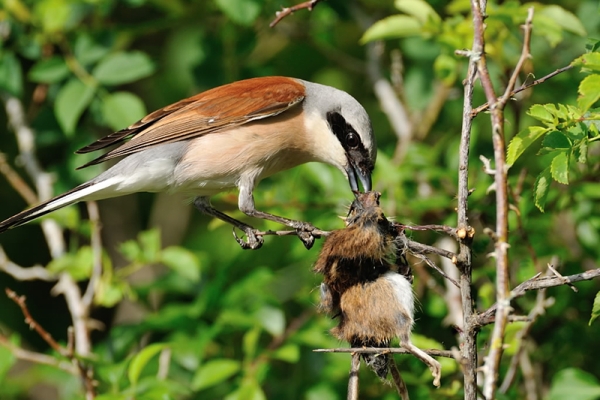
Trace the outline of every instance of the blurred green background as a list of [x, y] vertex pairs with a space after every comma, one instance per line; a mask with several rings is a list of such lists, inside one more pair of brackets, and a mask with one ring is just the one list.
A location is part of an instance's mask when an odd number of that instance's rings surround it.
[[[319, 4], [312, 12], [300, 10], [270, 29], [275, 12], [294, 3], [281, 0], [4, 0], [0, 9], [0, 95], [21, 99], [29, 125], [34, 129], [39, 163], [54, 179], [55, 195], [95, 176], [105, 165], [74, 171], [93, 156], [74, 155], [74, 151], [100, 137], [129, 125], [151, 111], [204, 90], [239, 79], [269, 75], [291, 76], [334, 86], [355, 96], [371, 115], [379, 151], [373, 189], [381, 191], [385, 214], [405, 224], [456, 224], [457, 167], [466, 61], [453, 50], [471, 48], [472, 32], [468, 1], [430, 1], [431, 11], [417, 0], [411, 13], [401, 1], [331, 0]], [[162, 195], [143, 194], [99, 202], [106, 267], [93, 316], [103, 327], [93, 333], [93, 363], [102, 399], [345, 399], [350, 358], [345, 354], [313, 354], [312, 349], [341, 346], [327, 332], [336, 322], [316, 312], [319, 278], [310, 272], [322, 242], [308, 252], [295, 237], [268, 237], [259, 251], [242, 251], [231, 236], [231, 227], [197, 213], [185, 198]], [[591, 145], [587, 164], [573, 167], [570, 186], [553, 183], [543, 214], [534, 205], [532, 192], [535, 179], [548, 163], [535, 145], [509, 170], [512, 210], [510, 248], [512, 287], [553, 263], [564, 276], [599, 266], [598, 148]], [[573, 389], [571, 399], [600, 398], [597, 341], [600, 324], [587, 325], [599, 282], [582, 282], [576, 294], [567, 286], [547, 290], [555, 302], [537, 321], [523, 344], [515, 336], [524, 323], [510, 324], [501, 373], [505, 373], [515, 349], [522, 345], [534, 371], [524, 379], [521, 371], [503, 398], [520, 399], [527, 395], [526, 380], [534, 379], [540, 399], [568, 388], [590, 388], [582, 397]], [[331, 167], [310, 163], [262, 181], [255, 194], [258, 209], [310, 222], [322, 229], [337, 229], [353, 197], [343, 176]], [[529, 82], [564, 66], [584, 52], [587, 37], [599, 37], [598, 1], [554, 1], [537, 3], [530, 59], [521, 77]], [[51, 215], [64, 227], [69, 253], [52, 261], [38, 222], [2, 234], [0, 242], [10, 259], [21, 266], [48, 265], [51, 271], [71, 273], [83, 286], [92, 269], [86, 206], [78, 204]], [[478, 232], [474, 244], [474, 290], [478, 309], [484, 310], [494, 302], [494, 261], [487, 256], [494, 248], [482, 229], [495, 226], [495, 198], [479, 157], [493, 158], [489, 118], [483, 113], [473, 123], [470, 170], [470, 222]], [[458, 346], [457, 301], [439, 274], [413, 259], [418, 302], [414, 344], [425, 348]], [[78, 378], [50, 367], [18, 363], [6, 348], [0, 346], [0, 399], [80, 399], [84, 395]], [[497, 91], [507, 80], [522, 50], [522, 25], [528, 3], [494, 2], [488, 4], [488, 57]], [[506, 108], [507, 139], [536, 122], [525, 113], [534, 103], [575, 103], [582, 74], [576, 68], [521, 94]], [[0, 271], [0, 285], [24, 295], [35, 319], [64, 344], [71, 319], [63, 298], [50, 295], [52, 283], [16, 281]], [[442, 388], [434, 391], [427, 367], [410, 356], [395, 357], [414, 399], [462, 399], [462, 376], [454, 361], [444, 359]], [[378, 75], [389, 82], [411, 115], [412, 137], [401, 145], [373, 90]], [[0, 333], [27, 348], [49, 353], [46, 343], [27, 327], [17, 306], [0, 294]], [[29, 183], [4, 107], [0, 114], [0, 150], [8, 163]], [[0, 180], [0, 220], [7, 218], [28, 206], [3, 176]], [[370, 371], [361, 371], [361, 398], [396, 399], [391, 386], [382, 384]], [[237, 210], [237, 193], [225, 193], [213, 199], [215, 207], [260, 228], [280, 228], [273, 224], [248, 219]], [[406, 16], [371, 34], [384, 42], [360, 42], [369, 25], [392, 15]], [[157, 378], [158, 356], [163, 344], [171, 353], [167, 377]], [[413, 232], [413, 239], [432, 245], [448, 245], [439, 233]], [[514, 302], [516, 313], [527, 314], [536, 301], [533, 293]], [[131, 359], [144, 348], [148, 359], [132, 377]], [[479, 335], [481, 358], [487, 353], [488, 326]], [[486, 102], [478, 86], [474, 105]]]

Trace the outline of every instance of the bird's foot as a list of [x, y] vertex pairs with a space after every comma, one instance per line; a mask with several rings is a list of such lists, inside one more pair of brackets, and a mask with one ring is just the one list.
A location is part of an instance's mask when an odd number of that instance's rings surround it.
[[233, 230], [233, 235], [235, 239], [242, 249], [249, 249], [254, 250], [258, 249], [263, 246], [264, 240], [262, 236], [258, 230], [249, 226], [247, 227], [241, 228], [246, 236], [246, 241], [236, 235], [235, 226]]
[[318, 229], [311, 224], [306, 222], [298, 221], [294, 221], [294, 223], [292, 226], [296, 231], [297, 236], [303, 243], [306, 249], [311, 249], [314, 244], [316, 238], [321, 236], [315, 233]]
[[441, 364], [433, 359], [433, 362], [429, 363], [429, 367], [431, 371], [434, 378], [433, 385], [438, 388], [439, 388], [441, 384], [440, 379], [441, 381]]

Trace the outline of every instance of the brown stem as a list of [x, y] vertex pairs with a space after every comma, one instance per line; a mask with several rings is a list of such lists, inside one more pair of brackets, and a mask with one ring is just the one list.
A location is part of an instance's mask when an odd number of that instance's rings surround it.
[[310, 12], [321, 0], [310, 0], [305, 2], [304, 2], [291, 7], [284, 8], [280, 11], [276, 12], [276, 18], [269, 25], [272, 29], [276, 25], [283, 19], [289, 15], [301, 9], [308, 9]]

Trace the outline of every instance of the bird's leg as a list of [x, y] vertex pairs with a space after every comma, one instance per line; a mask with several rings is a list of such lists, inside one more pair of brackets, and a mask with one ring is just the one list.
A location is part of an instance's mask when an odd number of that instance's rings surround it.
[[[233, 235], [240, 246], [244, 249], [257, 249], [261, 247], [264, 242], [263, 236], [257, 235], [258, 230], [231, 217], [217, 210], [211, 206], [210, 201], [208, 197], [197, 197], [194, 201], [194, 206], [201, 212], [207, 215], [217, 218], [234, 226]], [[240, 239], [235, 232], [235, 228], [237, 228], [244, 232], [247, 237], [247, 241]]]
[[247, 215], [253, 217], [270, 220], [292, 228], [296, 230], [297, 235], [308, 250], [312, 247], [317, 236], [313, 232], [318, 229], [309, 223], [301, 221], [293, 220], [256, 210], [251, 187], [241, 186], [238, 201], [239, 209]]
[[402, 340], [402, 346], [417, 358], [426, 364], [430, 369], [434, 378], [433, 382], [434, 386], [438, 387], [440, 386], [441, 372], [441, 366], [439, 362], [434, 359], [426, 353], [417, 347], [413, 345], [409, 339], [407, 340]]

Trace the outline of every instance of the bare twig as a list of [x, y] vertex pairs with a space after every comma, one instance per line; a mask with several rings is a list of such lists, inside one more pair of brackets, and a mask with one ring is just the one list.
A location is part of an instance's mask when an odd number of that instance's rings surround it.
[[404, 400], [409, 400], [409, 395], [408, 390], [404, 381], [396, 364], [392, 359], [389, 364], [391, 376], [392, 376], [392, 380], [401, 399]]
[[85, 292], [81, 300], [82, 306], [84, 308], [89, 309], [92, 305], [97, 286], [100, 280], [102, 272], [102, 243], [100, 233], [100, 217], [98, 207], [96, 202], [91, 201], [87, 203], [88, 214], [91, 225], [91, 244], [93, 255], [93, 266], [92, 273]]
[[31, 205], [35, 204], [39, 201], [37, 196], [29, 186], [19, 175], [8, 163], [4, 154], [0, 152], [0, 173], [5, 176], [5, 177], [9, 183], [26, 202]]
[[[527, 291], [537, 290], [564, 285], [568, 283], [572, 283], [599, 278], [600, 276], [600, 268], [568, 276], [556, 277], [558, 276], [540, 277], [539, 273], [532, 278], [520, 284], [511, 291], [511, 300], [525, 295]], [[490, 323], [494, 322], [497, 305], [495, 304], [487, 310], [479, 314], [475, 323], [476, 327], [479, 328]]]
[[[510, 94], [510, 98], [516, 94], [517, 94], [534, 86], [541, 84], [548, 80], [557, 75], [573, 68], [573, 65], [567, 65], [567, 66], [560, 68], [545, 76], [534, 81], [529, 83], [525, 83], [518, 88], [513, 90]], [[486, 110], [491, 106], [487, 101], [486, 103], [472, 110], [471, 113], [472, 117], [474, 117], [480, 113]]]
[[52, 356], [27, 350], [24, 349], [13, 344], [4, 336], [0, 335], [0, 345], [8, 349], [16, 358], [38, 364], [46, 365], [58, 368], [73, 375], [78, 375], [79, 372], [78, 368], [69, 362], [57, 358]]
[[510, 311], [509, 275], [508, 266], [508, 204], [507, 171], [505, 159], [504, 116], [503, 110], [513, 89], [522, 66], [526, 59], [530, 57], [530, 43], [533, 15], [533, 6], [529, 9], [527, 18], [523, 27], [525, 33], [521, 57], [502, 96], [498, 98], [495, 93], [486, 63], [484, 33], [485, 28], [483, 20], [485, 10], [477, 0], [472, 0], [471, 4], [474, 26], [474, 42], [478, 45], [474, 52], [477, 56], [478, 73], [487, 99], [490, 105], [495, 167], [494, 177], [496, 198], [496, 231], [497, 239], [495, 243], [496, 273], [496, 294], [497, 300], [496, 319], [490, 341], [490, 349], [484, 363], [483, 370], [485, 379], [483, 389], [484, 397], [489, 400], [494, 400], [499, 366], [502, 355], [504, 335]]
[[280, 11], [276, 11], [276, 17], [269, 25], [272, 29], [276, 25], [283, 19], [289, 15], [294, 13], [296, 11], [303, 9], [307, 9], [310, 11], [323, 0], [310, 0], [305, 2], [298, 4], [294, 6], [284, 8]]
[[47, 269], [42, 266], [38, 265], [26, 268], [18, 265], [9, 260], [2, 246], [0, 246], [0, 271], [3, 271], [17, 280], [22, 281], [35, 280], [52, 281], [56, 281], [58, 277], [50, 273]]
[[50, 347], [63, 356], [67, 357], [67, 353], [66, 349], [56, 342], [52, 336], [32, 317], [28, 309], [26, 304], [26, 300], [25, 296], [18, 296], [15, 292], [10, 289], [6, 288], [5, 291], [8, 297], [16, 303], [20, 308], [22, 312], [25, 317], [25, 322], [31, 329], [35, 330], [38, 334]]
[[360, 356], [358, 352], [353, 352], [351, 359], [351, 368], [349, 376], [348, 389], [347, 400], [358, 400], [359, 386], [359, 378], [360, 360]]
[[[369, 354], [380, 354], [384, 353], [399, 354], [413, 354], [404, 348], [380, 348], [363, 347], [359, 348], [344, 348], [322, 349], [316, 349], [312, 351], [322, 353], [346, 353]], [[453, 351], [432, 349], [427, 350], [421, 350], [425, 353], [431, 356], [440, 357], [455, 358]]]
[[[9, 121], [9, 124], [15, 133], [19, 150], [19, 159], [23, 164], [28, 174], [34, 181], [39, 200], [43, 201], [52, 197], [52, 176], [42, 170], [37, 160], [35, 153], [35, 136], [32, 130], [26, 123], [23, 105], [19, 99], [15, 97], [3, 94], [2, 98]], [[65, 245], [61, 230], [57, 223], [51, 219], [46, 219], [41, 222], [42, 228], [52, 256], [54, 259], [65, 253]]]

